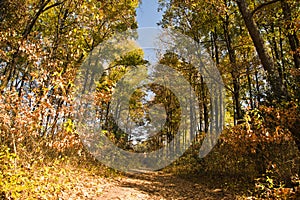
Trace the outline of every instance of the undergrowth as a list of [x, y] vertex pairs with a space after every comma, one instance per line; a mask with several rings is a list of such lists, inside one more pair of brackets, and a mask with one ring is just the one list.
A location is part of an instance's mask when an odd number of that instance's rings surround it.
[[112, 177], [118, 174], [113, 170], [105, 167], [91, 158], [90, 160], [84, 160], [81, 158], [62, 156], [54, 158], [38, 156], [41, 158], [39, 159], [29, 160], [22, 156], [18, 156], [6, 146], [1, 146], [0, 151], [0, 199], [59, 199], [67, 193], [75, 193], [76, 196], [85, 195], [76, 186], [81, 180], [90, 179], [86, 182], [94, 181], [98, 178], [103, 177]]

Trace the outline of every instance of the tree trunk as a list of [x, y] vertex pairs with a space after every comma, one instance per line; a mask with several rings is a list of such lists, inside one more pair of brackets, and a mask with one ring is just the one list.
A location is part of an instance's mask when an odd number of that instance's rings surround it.
[[250, 75], [250, 68], [251, 67], [247, 66], [247, 78], [249, 91], [250, 99], [250, 103], [251, 109], [254, 109], [253, 97], [252, 90], [252, 85]]
[[287, 23], [287, 34], [290, 46], [292, 51], [293, 51], [293, 55], [295, 66], [298, 70], [300, 67], [300, 56], [298, 52], [297, 54], [297, 51], [299, 47], [299, 40], [292, 26], [292, 17], [291, 10], [290, 6], [286, 0], [281, 0], [281, 4], [285, 20]]
[[[299, 47], [299, 40], [297, 36], [294, 28], [292, 25], [292, 13], [291, 8], [287, 1], [285, 0], [281, 0], [281, 5], [283, 12], [285, 20], [287, 24], [286, 30], [289, 43], [291, 49], [293, 53], [293, 57], [294, 61], [295, 69], [298, 70], [300, 69], [300, 54], [298, 51], [300, 50]], [[300, 76], [296, 76], [295, 78], [296, 84], [296, 91], [295, 93], [299, 99], [300, 97]]]
[[235, 110], [234, 117], [234, 123], [235, 125], [240, 123], [240, 121], [243, 117], [242, 116], [240, 100], [240, 87], [239, 74], [239, 70], [237, 69], [236, 56], [235, 51], [232, 46], [232, 41], [229, 30], [229, 16], [227, 15], [223, 25], [224, 34], [225, 38], [226, 45], [229, 56], [229, 58], [231, 66], [231, 71], [233, 88], [234, 88], [233, 92], [234, 106]]

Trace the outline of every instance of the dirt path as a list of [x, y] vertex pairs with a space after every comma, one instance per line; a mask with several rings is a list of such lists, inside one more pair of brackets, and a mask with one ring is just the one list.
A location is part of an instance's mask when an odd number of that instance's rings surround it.
[[112, 180], [108, 185], [104, 186], [102, 192], [98, 198], [98, 199], [135, 200], [141, 199], [142, 200], [146, 199], [161, 200], [166, 199], [168, 200], [175, 199], [235, 199], [234, 195], [227, 193], [221, 189], [216, 188], [210, 189], [206, 186], [197, 182], [197, 179], [191, 178], [187, 179], [178, 177], [173, 175], [167, 174], [160, 172], [149, 172], [141, 174], [127, 174], [119, 178]]

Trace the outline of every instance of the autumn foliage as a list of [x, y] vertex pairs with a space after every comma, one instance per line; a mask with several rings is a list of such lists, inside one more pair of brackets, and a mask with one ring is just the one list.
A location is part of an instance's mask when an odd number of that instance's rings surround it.
[[[109, 110], [111, 98], [117, 83], [130, 69], [149, 64], [142, 50], [132, 51], [110, 64], [109, 69], [99, 77], [99, 65], [81, 68], [85, 60], [96, 47], [116, 33], [138, 27], [135, 14], [139, 0], [60, 0], [36, 0], [0, 0], [0, 198], [39, 198], [43, 199], [58, 198], [64, 190], [72, 190], [73, 185], [67, 180], [76, 181], [76, 174], [66, 168], [76, 165], [82, 168], [100, 166], [104, 174], [115, 170], [103, 167], [87, 152], [80, 139], [76, 118], [85, 108], [76, 101], [77, 97], [87, 98], [93, 102], [101, 123], [102, 133], [107, 136], [117, 145], [125, 150], [139, 152], [155, 150], [173, 141], [180, 121], [180, 110], [178, 101], [171, 91], [155, 84], [137, 89], [130, 99], [130, 115], [138, 124], [144, 122], [152, 104], [159, 103], [165, 108], [167, 119], [163, 129], [156, 135], [133, 145], [132, 136], [118, 129]], [[190, 37], [198, 44], [204, 47], [220, 72], [225, 85], [225, 127], [217, 145], [206, 158], [199, 159], [198, 154], [205, 135], [209, 131], [212, 114], [210, 95], [202, 75], [188, 62], [174, 53], [167, 52], [159, 62], [176, 70], [188, 81], [196, 93], [201, 115], [195, 141], [185, 155], [164, 170], [178, 174], [216, 174], [221, 177], [233, 177], [240, 176], [242, 182], [230, 182], [245, 189], [244, 194], [265, 198], [295, 198], [299, 195], [300, 105], [300, 19], [299, 2], [290, 0], [261, 1], [231, 0], [219, 1], [215, 0], [207, 1], [160, 0], [160, 9], [165, 13], [159, 26], [174, 29]], [[156, 94], [150, 103], [144, 105], [148, 90]], [[78, 170], [88, 176], [92, 176], [89, 172]], [[47, 185], [40, 186], [47, 179]], [[60, 180], [64, 184], [56, 184]], [[160, 72], [158, 67], [156, 73]]]

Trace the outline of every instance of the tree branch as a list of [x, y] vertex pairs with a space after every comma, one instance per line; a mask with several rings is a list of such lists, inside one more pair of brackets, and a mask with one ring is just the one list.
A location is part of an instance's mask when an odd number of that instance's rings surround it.
[[27, 38], [27, 37], [31, 31], [34, 26], [34, 25], [41, 14], [50, 9], [63, 3], [64, 2], [58, 2], [53, 4], [53, 5], [46, 7], [49, 2], [50, 4], [50, 0], [47, 0], [47, 1], [43, 3], [38, 11], [35, 15], [31, 22], [30, 22], [26, 28], [23, 33], [23, 38]]
[[279, 2], [281, 0], [272, 0], [272, 1], [264, 3], [263, 3], [254, 9], [251, 13], [252, 16], [259, 10], [269, 5]]
[[64, 3], [65, 2], [59, 2], [55, 3], [50, 6], [46, 7], [43, 11], [44, 12], [52, 8], [60, 5]]

